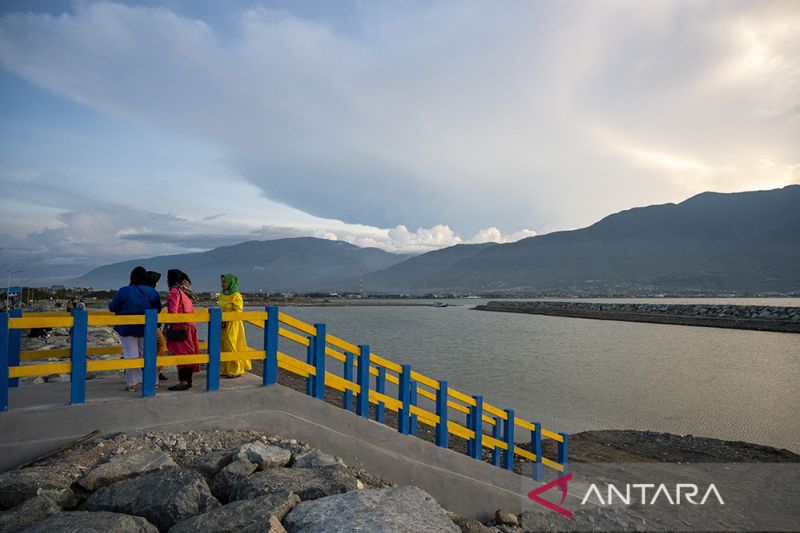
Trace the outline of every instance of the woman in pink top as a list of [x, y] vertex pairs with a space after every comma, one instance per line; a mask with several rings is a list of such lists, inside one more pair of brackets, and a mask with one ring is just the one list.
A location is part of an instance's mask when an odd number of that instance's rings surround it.
[[[193, 313], [191, 282], [187, 274], [177, 269], [169, 269], [167, 277], [169, 288], [167, 307], [169, 313]], [[173, 355], [187, 355], [199, 353], [199, 345], [197, 335], [197, 329], [195, 323], [177, 323], [170, 325], [170, 331], [166, 333], [168, 350]], [[188, 390], [192, 385], [192, 374], [199, 371], [199, 364], [190, 364], [186, 365], [177, 365], [180, 383], [168, 388], [172, 390]], [[180, 331], [185, 330], [185, 334]]]

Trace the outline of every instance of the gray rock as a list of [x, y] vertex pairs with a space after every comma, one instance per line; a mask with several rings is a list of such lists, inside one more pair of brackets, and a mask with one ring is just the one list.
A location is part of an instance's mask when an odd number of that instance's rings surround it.
[[272, 515], [267, 521], [263, 521], [257, 524], [242, 529], [237, 533], [287, 533], [286, 530], [276, 516]]
[[19, 531], [36, 523], [46, 518], [51, 515], [61, 512], [61, 508], [51, 499], [45, 496], [37, 496], [26, 501], [20, 505], [6, 512], [0, 514], [0, 532], [4, 533], [7, 532]]
[[77, 500], [70, 487], [78, 477], [79, 470], [73, 475], [44, 466], [37, 466], [17, 470], [13, 470], [0, 475], [0, 507], [7, 508], [14, 507], [35, 496], [48, 496], [63, 508], [72, 508], [77, 504]]
[[209, 479], [211, 479], [223, 468], [232, 462], [232, 451], [228, 450], [227, 451], [211, 452], [202, 456], [195, 465], [195, 469], [199, 471]]
[[341, 493], [357, 489], [357, 480], [346, 468], [339, 466], [334, 466], [315, 469], [273, 468], [256, 473], [238, 482], [231, 487], [230, 497], [231, 501], [248, 499], [262, 495], [280, 491], [290, 491], [296, 494], [304, 501]]
[[125, 513], [145, 517], [161, 530], [166, 530], [178, 522], [220, 506], [219, 502], [211, 493], [205, 480], [197, 471], [169, 469], [118, 482], [108, 487], [101, 488], [90, 496], [86, 502], [85, 508], [90, 511], [107, 511]]
[[228, 502], [231, 488], [235, 483], [245, 478], [257, 470], [258, 466], [246, 460], [237, 460], [223, 468], [214, 478], [211, 486], [211, 490], [215, 497], [221, 502]]
[[340, 465], [345, 466], [344, 461], [339, 457], [326, 454], [319, 450], [315, 449], [308, 452], [296, 456], [292, 466], [298, 468], [314, 468], [326, 466]]
[[143, 450], [130, 454], [117, 456], [105, 463], [98, 465], [79, 480], [78, 484], [89, 491], [93, 491], [101, 487], [108, 486], [119, 481], [135, 476], [171, 468], [178, 468], [176, 464], [168, 454], [158, 450]]
[[24, 530], [25, 533], [104, 533], [108, 532], [121, 533], [158, 533], [158, 529], [144, 518], [137, 516], [107, 512], [66, 512], [53, 515]]
[[517, 516], [513, 513], [507, 511], [501, 510], [497, 510], [495, 514], [495, 519], [496, 523], [502, 525], [519, 526], [519, 521]]
[[285, 517], [283, 524], [289, 532], [327, 532], [325, 533], [360, 531], [431, 531], [460, 533], [460, 529], [448, 518], [445, 510], [426, 492], [416, 487], [407, 487], [368, 489], [302, 502]]
[[233, 461], [244, 459], [256, 464], [263, 469], [286, 466], [291, 460], [291, 452], [281, 447], [267, 445], [260, 441], [254, 441], [254, 442], [242, 445], [233, 455]]
[[474, 518], [460, 516], [450, 517], [454, 524], [459, 527], [462, 533], [493, 533], [493, 530], [489, 528]]
[[253, 499], [233, 502], [205, 513], [180, 522], [170, 529], [169, 533], [213, 532], [220, 533], [237, 532], [249, 527], [258, 527], [264, 525], [264, 529], [255, 529], [258, 531], [269, 530], [267, 526], [270, 522], [271, 518], [275, 518], [280, 529], [272, 529], [276, 531], [284, 530], [280, 522], [292, 508], [296, 506], [300, 501], [299, 497], [289, 492], [284, 491], [258, 497]]

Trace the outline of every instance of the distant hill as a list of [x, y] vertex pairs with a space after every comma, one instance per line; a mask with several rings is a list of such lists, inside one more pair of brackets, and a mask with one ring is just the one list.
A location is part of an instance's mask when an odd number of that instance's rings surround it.
[[204, 252], [122, 262], [98, 268], [77, 279], [76, 283], [97, 288], [116, 288], [126, 283], [131, 269], [138, 264], [165, 274], [168, 268], [179, 268], [190, 274], [197, 290], [218, 290], [219, 275], [225, 271], [238, 274], [243, 291], [356, 291], [362, 286], [368, 293], [419, 294], [431, 292], [620, 295], [654, 294], [659, 292], [733, 294], [774, 292], [779, 293], [800, 292], [800, 184], [781, 189], [738, 193], [702, 193], [683, 202], [630, 209], [609, 216], [586, 228], [542, 235], [507, 244], [458, 245], [413, 257], [393, 254], [374, 248], [360, 248], [344, 242], [309, 238], [252, 241]]
[[[452, 248], [422, 255], [364, 277], [366, 290], [416, 293], [447, 290], [466, 292], [568, 292], [592, 294], [632, 294], [662, 292], [800, 292], [800, 184], [775, 190], [737, 193], [702, 193], [679, 204], [665, 204], [627, 210], [607, 217], [587, 228], [532, 237], [514, 243], [493, 245], [461, 251], [465, 257], [458, 257]], [[439, 260], [446, 256], [454, 260], [444, 264]], [[431, 264], [444, 267], [430, 269]]]
[[264, 241], [250, 241], [234, 245], [217, 248], [206, 252], [182, 254], [127, 261], [99, 267], [78, 278], [75, 284], [97, 288], [117, 288], [128, 283], [130, 271], [137, 265], [162, 273], [163, 278], [159, 288], [165, 288], [167, 269], [178, 268], [188, 273], [196, 291], [219, 291], [219, 278], [222, 273], [231, 272], [238, 276], [242, 291], [296, 291], [301, 292], [326, 291], [341, 287], [343, 279], [354, 278], [352, 290], [358, 290], [359, 274], [387, 268], [406, 259], [409, 255], [392, 254], [376, 248], [361, 248], [345, 242], [304, 237]]

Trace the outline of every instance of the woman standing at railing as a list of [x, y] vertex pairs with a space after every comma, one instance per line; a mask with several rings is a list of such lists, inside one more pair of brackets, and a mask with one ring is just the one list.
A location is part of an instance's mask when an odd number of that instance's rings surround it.
[[[192, 292], [191, 280], [185, 273], [177, 269], [169, 269], [168, 274], [168, 281], [169, 289], [167, 307], [169, 313], [193, 313]], [[199, 347], [196, 324], [190, 322], [170, 324], [166, 332], [167, 346], [172, 355], [190, 355], [199, 353]], [[199, 371], [199, 363], [185, 365], [177, 365], [180, 382], [168, 389], [180, 391], [187, 390], [192, 387], [192, 374]]]
[[[247, 346], [244, 326], [241, 320], [222, 322], [221, 352], [239, 352], [251, 350]], [[223, 274], [221, 278], [221, 285], [223, 292], [219, 295], [218, 302], [222, 312], [243, 312], [243, 300], [238, 287], [238, 278], [231, 274]], [[222, 361], [220, 373], [227, 378], [238, 378], [246, 371], [251, 370], [252, 366], [250, 360], [240, 360], [236, 361]]]
[[[107, 307], [117, 315], [143, 315], [147, 309], [161, 309], [161, 299], [156, 290], [147, 285], [147, 272], [142, 266], [137, 266], [131, 272], [129, 286], [120, 287]], [[123, 358], [128, 359], [142, 358], [144, 351], [144, 325], [119, 325], [113, 327], [121, 339]], [[126, 391], [136, 392], [138, 384], [142, 382], [142, 368], [134, 368], [125, 370], [126, 384]]]

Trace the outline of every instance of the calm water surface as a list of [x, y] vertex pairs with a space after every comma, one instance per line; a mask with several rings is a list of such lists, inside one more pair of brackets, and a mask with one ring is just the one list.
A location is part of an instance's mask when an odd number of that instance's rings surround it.
[[[469, 394], [480, 394], [495, 406], [515, 408], [517, 416], [540, 421], [551, 430], [571, 432], [596, 429], [641, 429], [753, 442], [800, 451], [800, 335], [790, 334], [473, 311], [469, 308], [486, 300], [464, 300], [445, 308], [418, 306], [285, 307], [281, 310], [309, 323], [326, 322], [329, 332], [356, 344], [369, 343], [373, 352], [399, 363], [410, 363], [414, 369], [436, 379], [448, 379], [449, 385]], [[800, 299], [655, 300], [666, 303], [729, 303], [800, 306]], [[261, 332], [247, 327], [251, 346], [259, 346]], [[297, 355], [305, 353], [282, 345], [281, 349]], [[619, 302], [651, 300], [607, 300]]]

